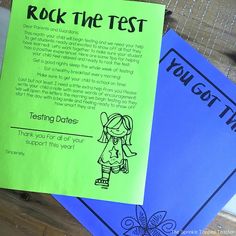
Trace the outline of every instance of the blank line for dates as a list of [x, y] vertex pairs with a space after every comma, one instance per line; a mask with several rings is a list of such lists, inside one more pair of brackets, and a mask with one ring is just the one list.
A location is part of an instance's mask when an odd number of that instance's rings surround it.
[[15, 127], [11, 126], [13, 127], [9, 127], [13, 129], [24, 130], [30, 131], [41, 132], [49, 133], [58, 134], [66, 135], [75, 136], [89, 138], [93, 138], [93, 136], [85, 135], [77, 134], [67, 133], [54, 131], [44, 130], [37, 129], [27, 128], [19, 127]]

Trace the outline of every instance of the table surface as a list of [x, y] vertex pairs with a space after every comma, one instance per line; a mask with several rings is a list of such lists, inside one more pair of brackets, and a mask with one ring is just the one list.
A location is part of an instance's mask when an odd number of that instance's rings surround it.
[[[236, 23], [236, 0], [174, 0], [154, 0], [149, 2], [155, 2], [165, 4], [170, 12], [166, 18], [165, 31], [170, 27], [176, 30], [179, 34], [204, 55], [226, 75], [231, 79], [236, 81]], [[86, 236], [91, 234], [81, 225], [61, 206], [49, 195], [45, 194], [19, 192], [21, 191], [0, 190], [0, 235], [7, 236], [63, 236]], [[236, 235], [236, 217], [224, 212], [220, 212], [213, 222], [208, 227], [208, 235], [221, 235], [218, 230], [225, 231], [225, 236], [230, 235]], [[0, 5], [6, 8], [10, 8], [10, 0], [0, 0]]]

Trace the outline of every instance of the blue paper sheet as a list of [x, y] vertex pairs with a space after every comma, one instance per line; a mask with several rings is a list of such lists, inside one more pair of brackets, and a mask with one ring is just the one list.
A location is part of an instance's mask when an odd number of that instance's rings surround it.
[[[95, 236], [124, 235], [148, 235], [152, 236], [181, 235], [199, 235], [207, 225], [236, 192], [236, 86], [215, 68], [202, 56], [175, 33], [172, 29], [164, 36], [163, 40], [154, 117], [149, 163], [146, 186], [144, 205], [140, 206], [131, 205], [85, 199], [60, 196], [53, 196]], [[124, 185], [124, 194], [129, 194], [129, 190]]]

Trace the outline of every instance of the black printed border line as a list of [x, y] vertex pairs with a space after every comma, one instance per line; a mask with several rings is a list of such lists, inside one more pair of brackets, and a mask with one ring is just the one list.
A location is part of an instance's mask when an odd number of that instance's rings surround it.
[[210, 84], [217, 90], [226, 98], [233, 104], [236, 106], [236, 102], [232, 99], [226, 94], [218, 87], [208, 78], [201, 72], [192, 64], [177, 51], [173, 48], [171, 48], [163, 57], [160, 61], [160, 63], [172, 52], [176, 53], [178, 56], [190, 66], [199, 74]]
[[97, 217], [100, 222], [101, 220], [101, 224], [102, 223], [116, 236], [120, 236], [119, 235], [106, 221], [97, 213], [82, 199], [78, 197], [77, 198], [89, 211], [95, 215], [95, 217]]
[[25, 130], [29, 131], [42, 132], [48, 133], [59, 134], [73, 136], [75, 136], [89, 138], [93, 138], [93, 136], [85, 135], [76, 134], [70, 133], [59, 132], [55, 131], [43, 130], [38, 129], [26, 128], [11, 126], [10, 128], [12, 129]]
[[[187, 222], [179, 232], [177, 235], [178, 236], [182, 235], [187, 227], [192, 223], [192, 222], [201, 212], [216, 195], [224, 186], [236, 173], [236, 168], [219, 186], [211, 195], [202, 205]], [[119, 235], [104, 219], [96, 212], [82, 199], [78, 197], [77, 198], [93, 215], [102, 223], [116, 236], [120, 236]]]
[[[224, 186], [236, 173], [236, 169], [234, 169], [230, 174], [218, 187], [202, 205], [194, 214], [183, 227], [180, 231], [177, 236], [179, 236], [184, 233], [184, 231], [192, 222], [201, 212], [217, 194]], [[236, 105], [236, 103], [229, 97], [220, 89], [204, 75], [187, 60], [179, 53], [173, 48], [171, 48], [162, 58], [160, 61], [160, 64], [172, 51], [174, 52], [179, 56], [195, 70], [215, 88], [224, 96], [231, 102], [235, 105]], [[119, 236], [117, 232], [97, 213], [82, 199], [81, 198], [77, 198], [94, 216], [110, 230], [115, 236]]]
[[177, 236], [178, 236], [185, 232], [184, 231], [191, 223], [200, 213], [207, 205], [216, 195], [224, 186], [233, 176], [236, 172], [236, 168], [222, 183], [213, 193], [196, 212], [184, 226], [180, 231]]
[[[207, 205], [216, 195], [223, 187], [236, 173], [236, 169], [235, 168], [232, 172], [222, 183], [213, 193], [202, 205], [196, 212], [189, 220], [180, 231], [177, 236], [179, 236], [184, 233], [184, 231], [191, 223], [200, 213]], [[190, 66], [199, 74], [210, 84], [217, 90], [227, 99], [235, 106], [236, 106], [236, 102], [226, 94], [218, 87], [208, 78], [201, 72], [192, 64], [177, 51], [173, 48], [171, 48], [164, 56], [160, 61], [160, 63], [172, 52], [174, 52], [176, 54], [184, 61]]]

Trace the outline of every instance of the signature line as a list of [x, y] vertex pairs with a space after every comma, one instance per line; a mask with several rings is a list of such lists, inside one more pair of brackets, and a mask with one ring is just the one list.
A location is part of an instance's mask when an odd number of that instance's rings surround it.
[[19, 127], [11, 126], [10, 128], [12, 129], [25, 130], [29, 131], [42, 132], [48, 133], [61, 134], [65, 135], [76, 136], [88, 138], [92, 138], [94, 137], [89, 135], [75, 134], [71, 133], [59, 132], [55, 131], [43, 130], [37, 129], [27, 128]]

